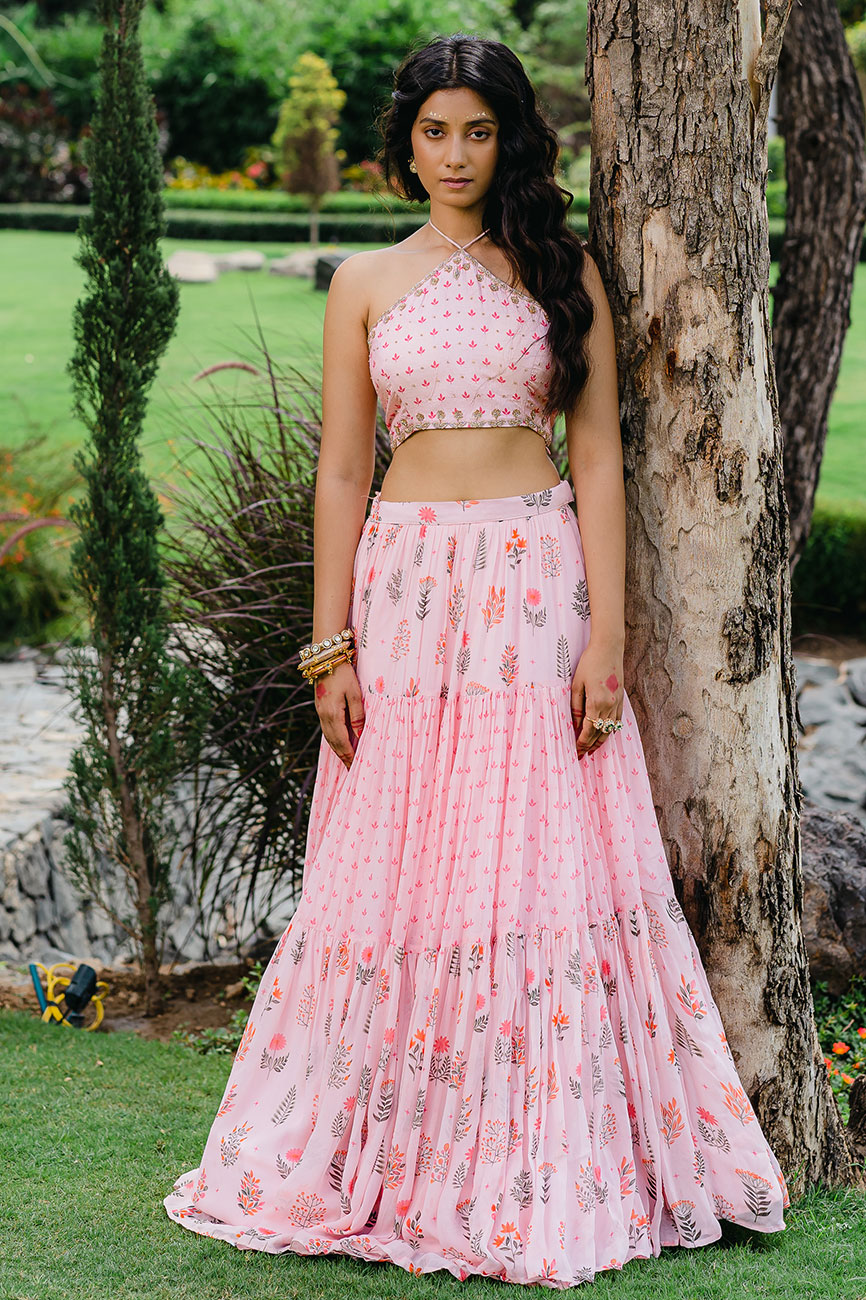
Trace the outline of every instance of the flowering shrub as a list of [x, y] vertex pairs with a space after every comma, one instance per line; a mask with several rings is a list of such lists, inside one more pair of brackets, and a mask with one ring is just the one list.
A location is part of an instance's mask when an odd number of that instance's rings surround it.
[[37, 444], [32, 442], [14, 453], [8, 450], [0, 450], [0, 644], [7, 645], [25, 639], [42, 636], [46, 624], [68, 612], [70, 595], [67, 581], [68, 551], [74, 536], [74, 530], [65, 517], [61, 503], [77, 480], [77, 474], [67, 473], [59, 482], [47, 468], [39, 467], [38, 474], [22, 472], [22, 456]]
[[9, 202], [61, 200], [80, 203], [89, 201], [90, 187], [83, 160], [81, 139], [73, 139], [67, 119], [57, 112], [50, 92], [45, 89], [35, 92], [24, 82], [0, 85], [0, 201]]
[[261, 187], [259, 183], [262, 173], [267, 171], [266, 165], [260, 162], [250, 164], [245, 170], [233, 169], [220, 173], [214, 173], [202, 164], [190, 161], [180, 155], [170, 161], [166, 169], [165, 184], [168, 189], [192, 190], [204, 188], [224, 190], [255, 190]]
[[342, 168], [341, 175], [346, 188], [352, 191], [364, 193], [381, 193], [385, 191], [385, 185], [382, 165], [366, 158], [359, 163]]
[[816, 983], [813, 993], [819, 1035], [825, 1063], [843, 1118], [847, 1121], [849, 1112], [848, 1093], [858, 1074], [866, 1072], [866, 977], [855, 976], [846, 992], [839, 997], [830, 996], [825, 982]]

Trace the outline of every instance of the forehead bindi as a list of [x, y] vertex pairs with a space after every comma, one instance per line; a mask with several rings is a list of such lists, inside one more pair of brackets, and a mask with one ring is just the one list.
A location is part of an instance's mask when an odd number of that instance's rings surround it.
[[431, 123], [438, 125], [476, 125], [497, 126], [496, 116], [487, 104], [472, 92], [455, 90], [442, 92], [429, 100], [421, 108], [417, 120], [419, 126]]
[[[469, 125], [480, 126], [488, 126], [492, 127], [496, 125], [495, 119], [482, 113], [473, 115], [463, 119], [455, 119], [455, 124], [465, 126]], [[447, 117], [433, 114], [426, 114], [418, 120], [418, 126], [424, 126], [430, 124], [441, 126], [450, 125], [452, 120]]]

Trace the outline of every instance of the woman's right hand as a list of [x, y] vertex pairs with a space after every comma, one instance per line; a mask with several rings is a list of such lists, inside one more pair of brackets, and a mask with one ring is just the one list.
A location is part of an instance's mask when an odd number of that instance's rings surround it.
[[353, 665], [346, 661], [339, 662], [331, 673], [325, 673], [318, 677], [314, 683], [315, 705], [325, 739], [346, 767], [350, 767], [354, 756], [354, 747], [359, 739], [365, 720], [362, 690]]

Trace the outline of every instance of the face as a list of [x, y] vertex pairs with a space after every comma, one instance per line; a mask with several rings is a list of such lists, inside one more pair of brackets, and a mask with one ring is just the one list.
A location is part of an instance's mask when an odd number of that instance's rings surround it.
[[493, 180], [498, 156], [498, 120], [490, 105], [474, 91], [465, 87], [434, 91], [421, 105], [411, 132], [411, 146], [417, 169], [418, 178], [432, 199], [450, 206], [468, 208], [483, 200]]

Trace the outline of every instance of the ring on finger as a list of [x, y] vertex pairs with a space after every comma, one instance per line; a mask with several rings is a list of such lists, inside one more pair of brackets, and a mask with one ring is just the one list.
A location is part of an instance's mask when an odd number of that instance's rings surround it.
[[606, 734], [621, 730], [623, 725], [621, 721], [614, 719], [589, 719], [591, 725], [597, 730]]

